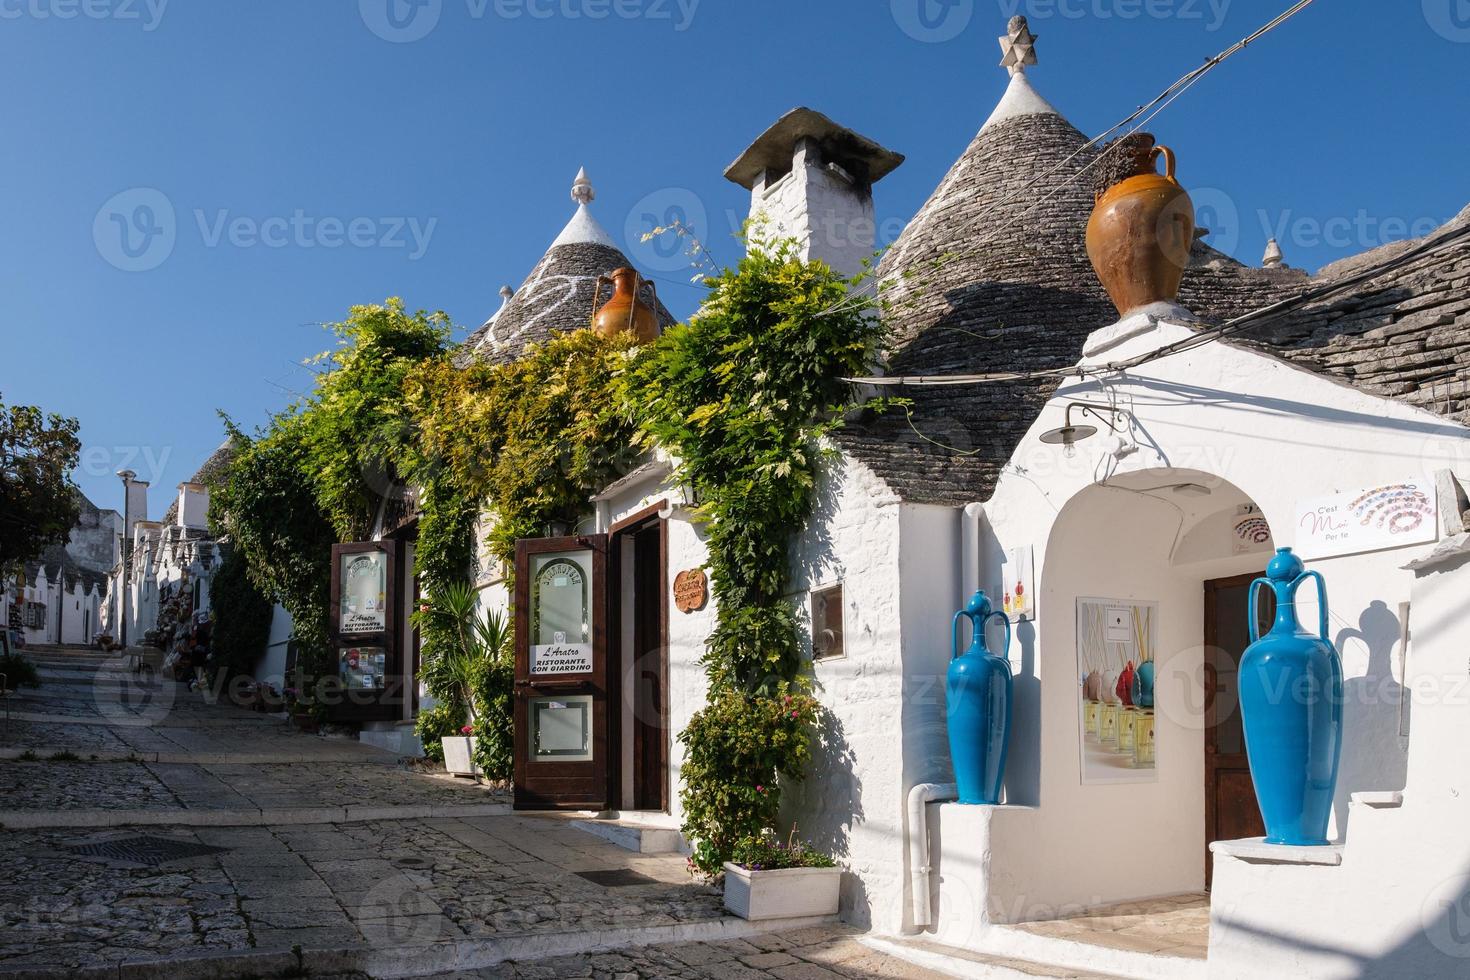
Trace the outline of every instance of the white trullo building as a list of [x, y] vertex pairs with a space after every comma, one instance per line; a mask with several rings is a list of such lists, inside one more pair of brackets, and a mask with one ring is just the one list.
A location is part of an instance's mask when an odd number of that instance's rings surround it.
[[[1419, 922], [1426, 895], [1470, 866], [1465, 835], [1467, 724], [1463, 708], [1418, 695], [1417, 681], [1461, 682], [1470, 625], [1455, 604], [1470, 585], [1463, 486], [1470, 475], [1470, 251], [1467, 212], [1422, 242], [1393, 244], [1307, 276], [1274, 256], [1254, 269], [1196, 241], [1178, 300], [1118, 319], [1086, 255], [1093, 188], [1057, 178], [1088, 165], [1100, 152], [1031, 83], [1022, 57], [994, 111], [880, 264], [895, 310], [885, 369], [912, 410], [856, 419], [837, 433], [814, 522], [792, 545], [796, 605], [812, 631], [812, 678], [830, 717], [810, 778], [792, 791], [788, 816], [845, 866], [841, 915], [919, 955], [999, 955], [1138, 976], [1459, 975], [1444, 917]], [[680, 732], [705, 701], [701, 656], [715, 610], [674, 608], [673, 577], [705, 563], [703, 535], [669, 461], [655, 453], [589, 500], [580, 525], [522, 546], [517, 609], [552, 600], [535, 592], [539, 578], [578, 586], [584, 621], [597, 626], [584, 673], [523, 677], [517, 805], [597, 810], [639, 847], [677, 846]], [[1330, 584], [1329, 637], [1341, 651], [1349, 697], [1331, 833], [1340, 844], [1303, 853], [1249, 843], [1259, 824], [1234, 695], [1248, 584], [1277, 547], [1294, 546]], [[872, 247], [873, 188], [903, 157], [809, 109], [779, 119], [726, 173], [752, 194], [752, 209], [799, 238], [809, 254], [851, 273]], [[944, 690], [954, 612], [980, 587], [1013, 615], [1014, 715], [1003, 807], [955, 805]], [[596, 278], [630, 263], [595, 218], [590, 183], [578, 180], [575, 215], [530, 276], [467, 346], [467, 355], [507, 360], [554, 332], [585, 328]], [[1085, 678], [1149, 662], [1157, 677], [1146, 751], [1099, 739]], [[1037, 925], [1083, 909], [1163, 898], [1146, 909], [1179, 924], [1178, 942], [1150, 941], [1154, 933]], [[1350, 514], [1376, 492], [1409, 487], [1412, 503], [1387, 532], [1373, 523], [1324, 530], [1323, 513]], [[1304, 294], [1313, 298], [1217, 334], [1210, 327]], [[404, 713], [365, 737], [400, 739], [414, 710]], [[507, 606], [496, 569], [485, 569], [486, 605]], [[411, 541], [411, 512], [383, 532]], [[1464, 897], [1454, 882], [1442, 886], [1450, 910]], [[1188, 187], [1189, 146], [1180, 146], [1180, 177]], [[1107, 667], [1122, 646], [1136, 665]]]

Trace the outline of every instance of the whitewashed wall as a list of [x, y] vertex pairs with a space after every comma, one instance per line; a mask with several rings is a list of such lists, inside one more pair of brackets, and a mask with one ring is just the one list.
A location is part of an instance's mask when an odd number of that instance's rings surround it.
[[[1165, 603], [1161, 649], [1184, 659], [1161, 671], [1160, 700], [1172, 696], [1166, 683], [1197, 684], [1203, 618], [1199, 589], [1204, 579], [1264, 568], [1264, 556], [1174, 567], [1166, 561], [1176, 530], [1167, 513], [1140, 524], [1149, 504], [1090, 488], [1110, 472], [1101, 435], [1079, 445], [1075, 461], [1037, 440], [1041, 433], [1062, 425], [1067, 400], [1103, 401], [1096, 384], [1070, 378], [1061, 388], [1018, 449], [988, 508], [988, 582], [999, 583], [1004, 549], [1031, 545], [1037, 567], [1039, 617], [1017, 686], [1039, 690], [1038, 711], [1017, 721], [1021, 750], [1007, 781], [1013, 800], [1036, 808], [996, 822], [994, 849], [1022, 918], [1044, 916], [1054, 907], [1197, 889], [1203, 871], [1202, 734], [1188, 716], [1162, 719], [1158, 742], [1160, 783], [1149, 786], [1081, 786], [1076, 711], [1075, 599], [1080, 595], [1151, 598]], [[1122, 405], [1136, 414], [1141, 451], [1113, 467], [1115, 480], [1135, 473], [1134, 485], [1217, 476], [1260, 506], [1280, 546], [1293, 544], [1296, 505], [1300, 499], [1376, 486], [1429, 473], [1456, 457], [1443, 447], [1464, 444], [1466, 430], [1435, 416], [1351, 389], [1254, 352], [1217, 343], [1134, 369], [1111, 387]], [[1405, 744], [1397, 738], [1399, 609], [1409, 597], [1411, 575], [1400, 567], [1423, 547], [1310, 562], [1327, 577], [1334, 638], [1342, 651], [1347, 680], [1346, 742], [1334, 826], [1352, 838], [1347, 799], [1354, 791], [1402, 789], [1406, 768]], [[1190, 335], [1184, 326], [1133, 321], [1094, 335], [1088, 351], [1092, 362], [1116, 361]], [[1313, 599], [1303, 598], [1302, 616], [1314, 616]], [[1037, 747], [1035, 759], [1026, 759], [1027, 742]]]

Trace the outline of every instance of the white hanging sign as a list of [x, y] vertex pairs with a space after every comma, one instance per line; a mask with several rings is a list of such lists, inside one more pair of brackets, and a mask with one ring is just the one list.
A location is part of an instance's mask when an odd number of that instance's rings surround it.
[[531, 646], [531, 673], [539, 675], [555, 675], [584, 674], [593, 672], [593, 649], [591, 644], [571, 643], [565, 641], [565, 634], [557, 634], [556, 643]]
[[1438, 539], [1438, 502], [1436, 486], [1431, 480], [1418, 479], [1306, 500], [1298, 503], [1295, 525], [1295, 550], [1304, 559], [1326, 558], [1433, 542]]

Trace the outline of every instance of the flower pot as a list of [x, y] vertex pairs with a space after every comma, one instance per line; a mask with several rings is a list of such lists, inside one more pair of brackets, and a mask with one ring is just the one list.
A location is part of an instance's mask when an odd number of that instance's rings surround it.
[[[1320, 573], [1304, 571], [1303, 562], [1288, 549], [1281, 549], [1268, 565], [1267, 576], [1252, 583], [1249, 606], [1251, 644], [1239, 662], [1239, 695], [1249, 766], [1267, 833], [1266, 843], [1302, 846], [1324, 846], [1336, 787], [1343, 736], [1342, 666], [1337, 652], [1328, 638], [1328, 607], [1325, 585]], [[1308, 579], [1315, 579], [1319, 589], [1319, 632], [1315, 635], [1302, 629], [1295, 611], [1295, 594]], [[1271, 586], [1276, 596], [1276, 619], [1270, 633], [1259, 638], [1257, 599], [1261, 585]]]
[[753, 871], [728, 862], [724, 864], [725, 876], [724, 901], [726, 908], [740, 917], [750, 920], [822, 916], [836, 916], [838, 909], [842, 868], [801, 868]]
[[[1013, 680], [1008, 660], [989, 652], [985, 643], [984, 628], [989, 619], [998, 617], [1005, 623], [1007, 652], [1010, 644], [1010, 622], [1004, 613], [994, 612], [985, 592], [977, 592], [965, 608], [954, 616], [952, 635], [952, 661], [947, 674], [946, 695], [949, 742], [960, 804], [991, 805], [1000, 803], [1010, 733]], [[970, 619], [973, 639], [969, 650], [962, 656], [958, 655], [959, 622], [962, 617]]]
[[473, 761], [475, 747], [477, 738], [456, 736], [442, 738], [442, 745], [446, 770], [452, 775], [473, 777], [479, 775], [480, 771]]

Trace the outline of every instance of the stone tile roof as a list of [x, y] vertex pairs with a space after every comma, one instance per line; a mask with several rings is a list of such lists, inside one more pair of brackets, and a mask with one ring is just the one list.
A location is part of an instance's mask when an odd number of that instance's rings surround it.
[[[1470, 424], [1470, 239], [1440, 254], [1421, 258], [1394, 273], [1359, 286], [1342, 296], [1315, 304], [1263, 327], [1249, 335], [1257, 344], [1296, 363], [1375, 394], [1392, 397], [1459, 422]], [[1309, 282], [1314, 286], [1349, 276], [1413, 247], [1414, 241], [1389, 244], [1322, 268]], [[1428, 238], [1470, 225], [1470, 206]]]
[[[1085, 231], [1094, 201], [1085, 181], [1057, 188], [1056, 174], [1075, 173], [1096, 151], [1079, 151], [1087, 139], [1027, 86], [1026, 99], [1006, 96], [1026, 111], [1000, 113], [989, 120], [879, 265], [893, 338], [885, 374], [930, 375], [1053, 368], [1077, 363], [1087, 334], [1118, 319], [1085, 255]], [[1302, 312], [1254, 338], [1270, 352], [1348, 382], [1470, 422], [1469, 246]], [[910, 502], [954, 505], [990, 498], [1002, 469], [1056, 387], [1055, 380], [885, 390], [913, 401], [909, 409], [859, 418], [837, 433], [838, 443]], [[1197, 241], [1179, 301], [1207, 322], [1224, 321], [1382, 259], [1395, 245], [1322, 270], [1315, 278], [1290, 268], [1252, 269]]]
[[[555, 333], [571, 331], [589, 326], [594, 308], [593, 292], [598, 277], [632, 264], [619, 249], [597, 242], [572, 242], [553, 245], [499, 313], [466, 340], [460, 362], [465, 364], [471, 356], [495, 363], [503, 363], [519, 357], [529, 345], [547, 340]], [[662, 327], [672, 324], [674, 319], [661, 302], [655, 302]], [[612, 296], [611, 285], [603, 284], [600, 298], [603, 303]], [[653, 300], [653, 290], [645, 287], [643, 294], [645, 300]]]

